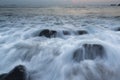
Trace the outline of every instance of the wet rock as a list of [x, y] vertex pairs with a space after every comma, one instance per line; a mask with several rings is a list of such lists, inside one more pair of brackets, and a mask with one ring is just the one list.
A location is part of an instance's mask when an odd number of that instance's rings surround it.
[[44, 36], [49, 38], [54, 37], [56, 36], [57, 32], [58, 31], [53, 30], [45, 29], [41, 31], [39, 35], [40, 36]]
[[69, 31], [65, 31], [64, 29], [63, 34], [66, 35], [70, 35], [70, 32]]
[[0, 22], [5, 22], [5, 20], [0, 20]]
[[0, 80], [4, 80], [2, 79], [8, 74], [4, 74], [0, 75]]
[[79, 30], [77, 31], [78, 35], [88, 34], [88, 32], [84, 30]]
[[79, 62], [83, 60], [83, 50], [80, 48], [76, 50], [75, 51], [73, 55], [73, 59], [77, 62]]
[[59, 22], [57, 22], [53, 24], [57, 25], [63, 25], [63, 23]]
[[83, 60], [88, 59], [93, 60], [97, 58], [102, 58], [106, 55], [104, 54], [105, 52], [104, 47], [102, 45], [96, 44], [83, 44], [81, 48], [79, 48], [76, 50], [75, 51], [73, 54], [73, 60], [76, 60], [74, 61], [79, 62]]
[[13, 13], [2, 13], [1, 15], [5, 16], [10, 17], [14, 15]]
[[100, 58], [104, 57], [104, 51], [105, 53], [104, 48], [102, 45], [96, 44], [84, 44], [83, 47], [84, 47], [85, 59], [94, 59], [98, 57]]
[[113, 30], [117, 31], [120, 31], [120, 27], [119, 27]]
[[118, 6], [115, 4], [110, 4], [110, 6]]
[[20, 66], [17, 66], [12, 70], [8, 73], [7, 73], [0, 75], [0, 80], [26, 80], [26, 70], [24, 66], [22, 65], [18, 65]]
[[120, 16], [115, 16], [114, 18], [119, 20], [120, 18]]

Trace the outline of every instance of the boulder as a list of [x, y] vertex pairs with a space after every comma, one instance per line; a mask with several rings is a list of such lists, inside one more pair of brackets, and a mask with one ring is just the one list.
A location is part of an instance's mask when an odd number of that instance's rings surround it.
[[118, 6], [115, 4], [110, 4], [110, 6]]
[[39, 35], [40, 36], [44, 36], [49, 38], [54, 37], [56, 36], [57, 32], [58, 31], [53, 30], [45, 29], [41, 31]]
[[77, 62], [79, 62], [83, 60], [83, 49], [79, 48], [76, 50], [75, 51], [73, 55], [73, 59]]
[[65, 31], [64, 29], [63, 34], [66, 35], [70, 35], [70, 32], [69, 31]]
[[0, 22], [5, 22], [5, 20], [0, 20]]
[[116, 16], [113, 18], [118, 18], [119, 20], [120, 16]]
[[117, 5], [120, 6], [120, 4]]
[[119, 27], [114, 30], [116, 31], [120, 31], [120, 27]]
[[98, 57], [101, 58], [105, 57], [104, 56], [105, 51], [103, 46], [99, 44], [85, 44], [83, 45], [85, 56], [84, 55], [85, 59], [94, 59]]
[[7, 73], [0, 75], [0, 80], [26, 80], [27, 76], [26, 78], [26, 70], [24, 66], [23, 65], [19, 65], [17, 66], [12, 70], [8, 73]]
[[89, 33], [85, 30], [78, 30], [77, 33], [79, 35], [87, 34]]
[[105, 55], [105, 51], [103, 46], [99, 44], [83, 44], [81, 48], [78, 48], [78, 49], [74, 51], [73, 56], [73, 60], [77, 62], [79, 62], [86, 59], [93, 60], [97, 58], [103, 58]]
[[0, 80], [4, 80], [2, 79], [8, 74], [1, 74], [0, 76]]

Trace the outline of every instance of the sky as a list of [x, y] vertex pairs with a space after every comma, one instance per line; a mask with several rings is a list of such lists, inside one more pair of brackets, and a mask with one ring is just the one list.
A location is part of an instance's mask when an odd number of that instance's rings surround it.
[[120, 3], [120, 0], [0, 0], [0, 5], [7, 5], [5, 6], [9, 5], [24, 6], [50, 6], [65, 5], [80, 5], [83, 4], [81, 5], [88, 4], [107, 4], [116, 3]]

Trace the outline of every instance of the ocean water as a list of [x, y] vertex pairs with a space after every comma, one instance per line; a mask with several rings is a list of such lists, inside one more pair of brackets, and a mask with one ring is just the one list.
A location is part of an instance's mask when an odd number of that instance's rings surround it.
[[[119, 80], [120, 78], [120, 30], [116, 30], [120, 28], [120, 7], [95, 7], [97, 8], [91, 7], [87, 7], [85, 8], [0, 8], [0, 74], [6, 73], [12, 70], [15, 66], [20, 65], [20, 64], [25, 66], [30, 80]], [[53, 30], [57, 32], [55, 36], [51, 36], [50, 38], [44, 36], [40, 36], [40, 33], [46, 29]], [[85, 34], [80, 34], [77, 32], [82, 30], [88, 32]], [[63, 31], [68, 31], [66, 32]]]

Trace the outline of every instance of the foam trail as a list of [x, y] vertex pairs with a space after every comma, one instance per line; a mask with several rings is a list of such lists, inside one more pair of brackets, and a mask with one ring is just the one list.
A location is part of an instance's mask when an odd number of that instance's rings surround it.
[[115, 28], [118, 28], [120, 24], [119, 22], [119, 18], [112, 16], [101, 16], [101, 13], [96, 14], [96, 15], [91, 13], [92, 15], [86, 13], [86, 15], [78, 15], [74, 14], [70, 15], [59, 15], [56, 13], [58, 15], [51, 15], [53, 14], [47, 15], [37, 14], [37, 15], [30, 13], [28, 13], [32, 15], [26, 15], [26, 13], [22, 15], [17, 13], [7, 16], [9, 15], [3, 15], [1, 11], [0, 14], [0, 74], [6, 73], [8, 72], [16, 66], [20, 64], [26, 66], [27, 72], [29, 75], [29, 79], [32, 80], [119, 80], [120, 78], [120, 62], [119, 64], [120, 58], [120, 36], [119, 38], [120, 32], [115, 30]]

